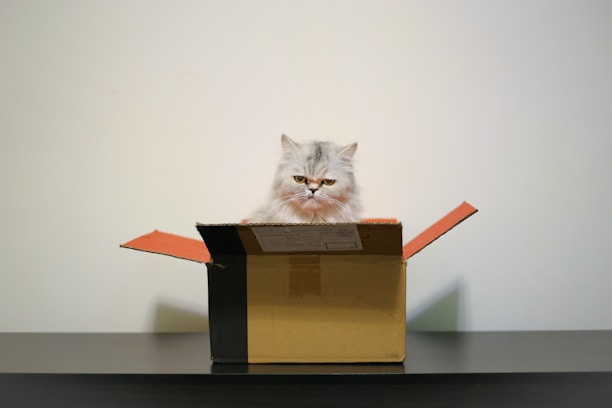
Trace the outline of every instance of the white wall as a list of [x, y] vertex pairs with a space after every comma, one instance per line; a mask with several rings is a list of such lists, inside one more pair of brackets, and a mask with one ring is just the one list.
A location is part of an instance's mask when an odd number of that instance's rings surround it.
[[411, 260], [408, 266], [408, 313], [411, 329], [489, 330], [612, 329], [611, 185], [612, 73], [612, 4], [608, 1], [262, 1], [45, 1], [1, 0], [0, 5], [0, 239], [0, 331], [140, 332], [206, 329], [206, 271], [204, 265], [122, 249], [118, 245], [155, 228], [196, 238], [195, 222], [236, 222], [251, 212], [267, 195], [283, 131], [298, 140], [316, 138], [359, 143], [357, 173], [363, 190], [367, 216], [397, 217], [403, 222], [406, 240], [466, 199], [481, 211]]

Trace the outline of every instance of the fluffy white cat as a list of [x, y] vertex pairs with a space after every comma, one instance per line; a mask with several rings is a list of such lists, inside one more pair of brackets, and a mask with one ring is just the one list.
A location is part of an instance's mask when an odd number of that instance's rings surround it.
[[296, 143], [284, 134], [281, 138], [283, 153], [277, 168], [269, 201], [256, 212], [246, 221], [254, 223], [331, 223], [359, 221], [362, 207], [354, 175], [353, 158], [357, 148], [357, 142], [343, 147], [331, 142], [316, 141], [305, 143]]

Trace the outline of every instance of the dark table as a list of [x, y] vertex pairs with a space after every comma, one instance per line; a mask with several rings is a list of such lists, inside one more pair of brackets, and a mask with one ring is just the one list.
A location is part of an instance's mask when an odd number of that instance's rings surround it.
[[563, 332], [475, 332], [453, 333], [407, 333], [406, 358], [404, 364], [275, 364], [257, 365], [235, 364], [211, 364], [208, 334], [24, 334], [0, 333], [0, 407], [40, 406], [49, 407], [193, 407], [197, 406], [228, 407], [245, 406], [268, 407], [454, 407], [612, 407], [612, 331], [567, 331]]

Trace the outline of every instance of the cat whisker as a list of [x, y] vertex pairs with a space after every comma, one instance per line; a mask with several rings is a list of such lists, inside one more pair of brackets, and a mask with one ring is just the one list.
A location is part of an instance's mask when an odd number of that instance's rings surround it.
[[272, 206], [270, 208], [271, 211], [274, 211], [283, 206], [287, 204], [296, 202], [300, 201], [300, 197], [295, 194], [291, 195], [289, 195], [283, 196], [274, 201]]
[[329, 204], [343, 210], [348, 208], [348, 205], [345, 203], [339, 200], [329, 196], [325, 195], [324, 198]]

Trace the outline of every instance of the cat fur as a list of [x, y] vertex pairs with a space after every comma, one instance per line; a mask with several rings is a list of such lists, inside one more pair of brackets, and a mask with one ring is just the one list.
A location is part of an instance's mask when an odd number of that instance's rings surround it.
[[362, 208], [358, 187], [355, 180], [353, 158], [357, 148], [357, 143], [341, 146], [332, 142], [318, 141], [303, 143], [296, 143], [287, 136], [282, 134], [281, 141], [283, 153], [275, 173], [273, 185], [268, 201], [246, 221], [252, 223], [332, 223], [355, 222], [360, 220]]

